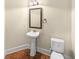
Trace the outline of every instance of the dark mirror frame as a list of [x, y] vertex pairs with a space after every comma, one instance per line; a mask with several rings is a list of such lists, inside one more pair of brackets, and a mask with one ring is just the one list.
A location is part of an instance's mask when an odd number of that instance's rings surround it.
[[[33, 8], [29, 9], [29, 28], [31, 28], [42, 29], [42, 8]], [[31, 19], [32, 21], [31, 16], [31, 11], [34, 10], [38, 10], [36, 9], [40, 9], [40, 27], [35, 27], [31, 26]]]

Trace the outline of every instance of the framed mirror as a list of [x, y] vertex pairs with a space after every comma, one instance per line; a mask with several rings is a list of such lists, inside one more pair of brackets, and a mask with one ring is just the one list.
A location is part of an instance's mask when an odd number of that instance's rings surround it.
[[42, 8], [33, 8], [29, 9], [29, 28], [33, 28], [42, 29]]

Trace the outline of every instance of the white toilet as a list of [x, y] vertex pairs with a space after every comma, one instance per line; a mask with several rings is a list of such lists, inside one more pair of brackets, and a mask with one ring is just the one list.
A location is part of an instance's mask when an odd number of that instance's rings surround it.
[[64, 40], [55, 38], [51, 38], [51, 51], [52, 51], [50, 59], [65, 59], [63, 53], [64, 55]]

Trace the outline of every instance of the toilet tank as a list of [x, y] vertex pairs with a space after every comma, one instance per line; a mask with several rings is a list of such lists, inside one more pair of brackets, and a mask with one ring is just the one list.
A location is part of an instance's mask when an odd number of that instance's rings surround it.
[[64, 40], [56, 38], [51, 38], [51, 50], [52, 50], [59, 53], [64, 53]]

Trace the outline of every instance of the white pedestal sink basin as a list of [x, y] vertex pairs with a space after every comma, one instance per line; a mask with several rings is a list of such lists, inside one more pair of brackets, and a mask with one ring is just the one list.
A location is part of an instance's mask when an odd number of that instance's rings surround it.
[[35, 32], [31, 31], [29, 32], [27, 32], [26, 35], [32, 38], [31, 47], [30, 57], [31, 56], [35, 56], [36, 52], [36, 40], [39, 35], [39, 32]]

